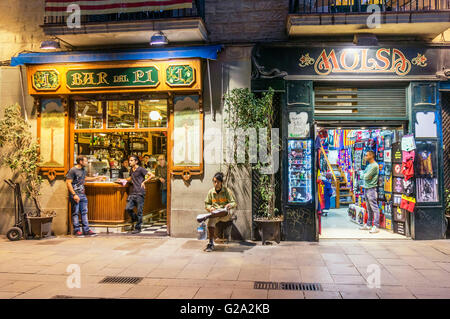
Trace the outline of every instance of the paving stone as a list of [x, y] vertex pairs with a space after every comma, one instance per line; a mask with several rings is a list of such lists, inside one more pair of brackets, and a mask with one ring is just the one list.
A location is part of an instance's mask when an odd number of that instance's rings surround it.
[[251, 289], [237, 288], [238, 289], [233, 289], [231, 297], [231, 299], [267, 299], [268, 297], [268, 290]]
[[304, 291], [305, 299], [342, 299], [342, 298], [339, 292], [331, 291]]
[[35, 282], [21, 281], [17, 281], [1, 287], [0, 286], [0, 291], [5, 292], [19, 292], [23, 293], [26, 292], [43, 284], [43, 282]]
[[407, 286], [406, 288], [414, 295], [417, 297], [420, 296], [447, 296], [450, 300], [450, 288], [445, 288], [427, 287]]
[[228, 299], [232, 296], [233, 288], [221, 287], [223, 288], [203, 287], [199, 289], [194, 297], [194, 299]]
[[366, 282], [364, 278], [362, 276], [358, 275], [359, 276], [351, 275], [332, 275], [332, 277], [335, 283], [338, 284], [365, 284]]
[[305, 297], [303, 292], [301, 291], [297, 291], [277, 290], [268, 290], [268, 299], [304, 299]]
[[199, 287], [168, 287], [160, 293], [157, 298], [158, 299], [191, 299], [195, 296], [199, 289]]
[[328, 264], [327, 262], [327, 268], [330, 274], [335, 275], [359, 275], [359, 273], [356, 267], [352, 264]]
[[424, 257], [420, 256], [401, 256], [402, 261], [403, 260], [409, 265], [416, 269], [439, 269], [439, 266], [437, 265], [433, 262]]
[[305, 266], [301, 266], [299, 267], [300, 271], [300, 274], [303, 282], [311, 283], [315, 282], [322, 283], [334, 283], [334, 282], [327, 268], [327, 267], [318, 266], [320, 267]]
[[166, 289], [166, 287], [164, 286], [149, 286], [145, 285], [147, 286], [137, 286], [133, 287], [119, 297], [122, 297], [120, 298], [139, 299], [155, 299], [160, 293]]
[[207, 277], [208, 280], [214, 279], [225, 280], [237, 280], [240, 271], [240, 267], [219, 267], [216, 266], [212, 267]]

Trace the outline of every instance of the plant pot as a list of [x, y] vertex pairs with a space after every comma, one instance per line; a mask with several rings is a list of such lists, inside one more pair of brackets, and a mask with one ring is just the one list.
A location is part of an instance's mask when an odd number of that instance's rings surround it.
[[274, 220], [275, 219], [256, 219], [255, 222], [257, 226], [258, 231], [262, 241], [262, 244], [265, 245], [267, 241], [272, 240], [278, 243], [280, 242], [281, 236], [281, 224], [282, 220], [278, 219]]
[[52, 234], [51, 228], [52, 224], [53, 217], [31, 217], [27, 217], [28, 224], [30, 231], [34, 236], [38, 236], [40, 238], [50, 237]]

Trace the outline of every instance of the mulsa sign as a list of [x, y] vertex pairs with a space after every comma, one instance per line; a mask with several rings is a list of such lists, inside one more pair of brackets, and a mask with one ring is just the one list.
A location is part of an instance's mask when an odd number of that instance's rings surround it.
[[400, 49], [392, 48], [393, 49], [381, 48], [376, 50], [363, 49], [346, 49], [336, 52], [335, 48], [330, 50], [324, 49], [316, 58], [310, 57], [309, 53], [303, 54], [299, 59], [299, 67], [303, 68], [314, 64], [314, 70], [317, 75], [327, 75], [331, 73], [393, 73], [399, 76], [407, 75], [411, 70], [413, 65], [421, 67], [427, 66], [427, 57], [419, 52], [416, 57], [410, 60], [406, 56]]
[[439, 48], [413, 48], [383, 47], [374, 48], [360, 47], [351, 48], [347, 47], [311, 47], [307, 48], [289, 47], [281, 47], [259, 47], [253, 55], [255, 72], [262, 78], [291, 75], [306, 76], [318, 76], [375, 75], [402, 77], [413, 75], [434, 75], [437, 70], [437, 65]]

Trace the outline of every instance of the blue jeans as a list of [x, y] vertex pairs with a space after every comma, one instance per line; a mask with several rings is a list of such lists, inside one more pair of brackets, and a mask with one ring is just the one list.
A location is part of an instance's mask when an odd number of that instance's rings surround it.
[[167, 190], [165, 189], [166, 190], [161, 190], [161, 196], [162, 204], [164, 207], [165, 208], [167, 204]]
[[89, 226], [87, 213], [88, 211], [88, 202], [87, 198], [85, 194], [76, 194], [79, 196], [80, 200], [78, 203], [73, 199], [73, 195], [70, 194], [69, 197], [71, 204], [71, 211], [72, 221], [74, 232], [79, 232], [81, 229], [79, 222], [79, 214], [81, 215], [81, 219], [82, 227], [83, 232], [86, 233], [89, 231]]
[[[144, 194], [130, 194], [127, 199], [126, 209], [127, 213], [131, 216], [132, 222], [136, 222], [135, 229], [137, 230], [141, 230], [142, 225], [143, 213], [143, 208], [144, 204], [145, 196]], [[137, 215], [134, 211], [134, 207], [137, 207]]]
[[379, 218], [380, 214], [378, 205], [377, 200], [377, 191], [376, 187], [372, 188], [365, 189], [365, 199], [367, 206], [368, 218], [367, 222], [367, 226], [375, 226], [379, 227]]

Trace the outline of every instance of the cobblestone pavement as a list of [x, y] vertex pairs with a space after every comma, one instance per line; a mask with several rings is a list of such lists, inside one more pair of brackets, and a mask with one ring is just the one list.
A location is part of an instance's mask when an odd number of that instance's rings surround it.
[[[287, 242], [266, 246], [251, 242], [219, 245], [216, 251], [209, 253], [201, 251], [206, 242], [192, 239], [102, 236], [91, 238], [73, 238], [68, 236], [50, 239], [12, 242], [0, 237], [0, 298], [43, 298], [68, 297], [103, 298], [259, 298], [450, 298], [450, 240], [427, 241], [395, 240], [323, 240], [319, 243]], [[323, 291], [254, 290], [254, 281], [297, 282], [320, 283]], [[104, 284], [98, 283], [106, 276], [131, 276], [144, 277], [138, 284]], [[67, 282], [76, 283], [67, 271], [79, 267], [81, 275], [81, 288], [68, 288]], [[381, 284], [379, 288], [369, 288], [368, 282], [375, 283], [371, 265], [377, 265], [381, 275]]]

